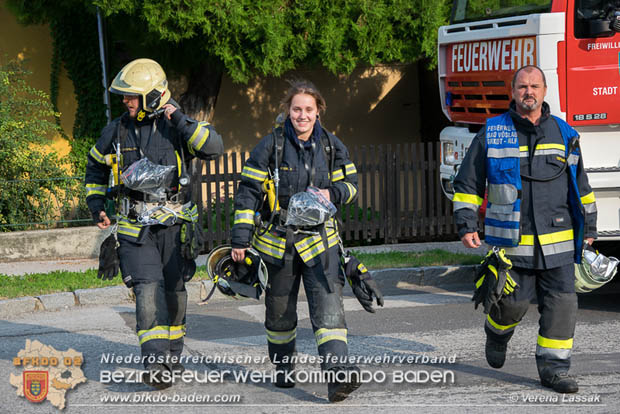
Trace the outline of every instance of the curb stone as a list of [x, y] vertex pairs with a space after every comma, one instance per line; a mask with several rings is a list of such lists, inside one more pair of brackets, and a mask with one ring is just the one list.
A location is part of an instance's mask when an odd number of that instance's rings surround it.
[[[27, 312], [38, 311], [48, 311], [66, 309], [76, 306], [101, 305], [114, 305], [131, 303], [135, 301], [132, 290], [122, 285], [102, 288], [86, 289], [79, 289], [73, 292], [62, 292], [43, 295], [36, 297], [24, 297], [5, 300], [0, 300], [0, 317], [5, 318]], [[397, 268], [374, 270], [370, 271], [380, 288], [384, 288], [396, 286], [403, 284], [426, 286], [445, 286], [470, 283], [475, 273], [476, 265], [465, 265], [463, 266], [435, 266], [411, 268]], [[201, 280], [187, 283], [188, 301], [195, 303], [204, 300], [214, 284], [211, 280]], [[213, 296], [209, 299], [209, 303], [229, 300], [230, 299], [216, 290]]]

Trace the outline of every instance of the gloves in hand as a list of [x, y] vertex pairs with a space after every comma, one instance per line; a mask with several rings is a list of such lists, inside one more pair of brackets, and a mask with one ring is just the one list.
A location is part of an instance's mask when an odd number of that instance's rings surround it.
[[505, 255], [505, 250], [494, 248], [487, 253], [487, 255], [477, 270], [475, 280], [475, 290], [472, 299], [476, 309], [481, 302], [483, 305], [484, 313], [488, 314], [494, 306], [499, 310], [499, 301], [503, 298], [513, 293], [519, 286], [513, 279], [508, 272], [512, 267], [512, 263]]
[[114, 234], [112, 234], [106, 238], [101, 245], [99, 257], [99, 265], [97, 277], [103, 280], [111, 280], [118, 274], [120, 262], [117, 251], [118, 243]]
[[373, 307], [373, 297], [376, 298], [377, 305], [382, 307], [384, 304], [383, 296], [376, 283], [372, 278], [363, 264], [351, 254], [348, 253], [343, 257], [345, 265], [345, 274], [352, 288], [354, 294], [360, 303], [367, 312], [375, 313], [375, 309]]

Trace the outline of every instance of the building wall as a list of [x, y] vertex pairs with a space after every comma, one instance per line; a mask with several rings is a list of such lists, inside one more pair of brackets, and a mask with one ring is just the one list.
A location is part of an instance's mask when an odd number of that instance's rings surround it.
[[226, 148], [235, 151], [250, 151], [260, 138], [269, 132], [280, 109], [279, 105], [288, 87], [287, 80], [303, 78], [312, 81], [322, 93], [327, 103], [327, 109], [321, 120], [323, 126], [333, 132], [348, 145], [363, 145], [413, 142], [418, 142], [420, 138], [420, 102], [419, 98], [417, 65], [393, 65], [356, 69], [350, 76], [336, 76], [324, 69], [291, 71], [280, 78], [267, 77], [256, 79], [245, 85], [233, 83], [229, 77], [224, 77], [213, 120], [213, 124], [224, 137]]
[[[50, 79], [52, 48], [52, 42], [48, 25], [24, 26], [17, 23], [15, 16], [6, 8], [5, 0], [0, 0], [0, 59], [16, 59], [23, 62], [25, 67], [33, 73], [28, 79], [31, 86], [50, 94]], [[58, 107], [61, 114], [61, 125], [65, 133], [70, 134], [72, 130], [77, 106], [74, 96], [73, 87], [63, 68], [60, 74], [59, 81]], [[69, 151], [68, 143], [60, 136], [55, 136], [51, 144], [54, 149], [62, 155]]]

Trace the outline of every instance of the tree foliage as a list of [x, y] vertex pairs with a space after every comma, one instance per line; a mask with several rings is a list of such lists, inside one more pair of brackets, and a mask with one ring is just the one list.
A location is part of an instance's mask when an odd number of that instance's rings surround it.
[[191, 41], [196, 50], [190, 55], [194, 58], [218, 58], [234, 80], [244, 82], [254, 75], [279, 75], [300, 65], [321, 64], [334, 73], [349, 73], [358, 65], [399, 62], [412, 62], [424, 56], [435, 59], [437, 27], [446, 21], [448, 10], [447, 1], [415, 0], [230, 0], [188, 2], [184, 0], [95, 0], [96, 4], [111, 18], [121, 14], [132, 16], [135, 22], [157, 38], [172, 43]]
[[58, 131], [54, 118], [55, 114], [47, 94], [31, 87], [27, 82], [28, 72], [17, 62], [12, 61], [0, 64], [0, 224], [23, 223], [30, 221], [44, 221], [50, 219], [48, 206], [51, 195], [57, 192], [63, 183], [46, 179], [67, 175], [62, 169], [55, 153], [44, 147], [49, 141], [50, 136]]

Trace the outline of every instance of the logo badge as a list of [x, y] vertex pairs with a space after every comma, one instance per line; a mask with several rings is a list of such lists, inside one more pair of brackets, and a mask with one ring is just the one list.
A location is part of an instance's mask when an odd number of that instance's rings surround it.
[[37, 403], [44, 401], [48, 393], [48, 371], [23, 371], [23, 389], [24, 395], [29, 401]]
[[143, 110], [139, 111], [139, 112], [137, 116], [137, 120], [139, 121], [142, 121], [145, 117], [146, 116], [146, 112]]

